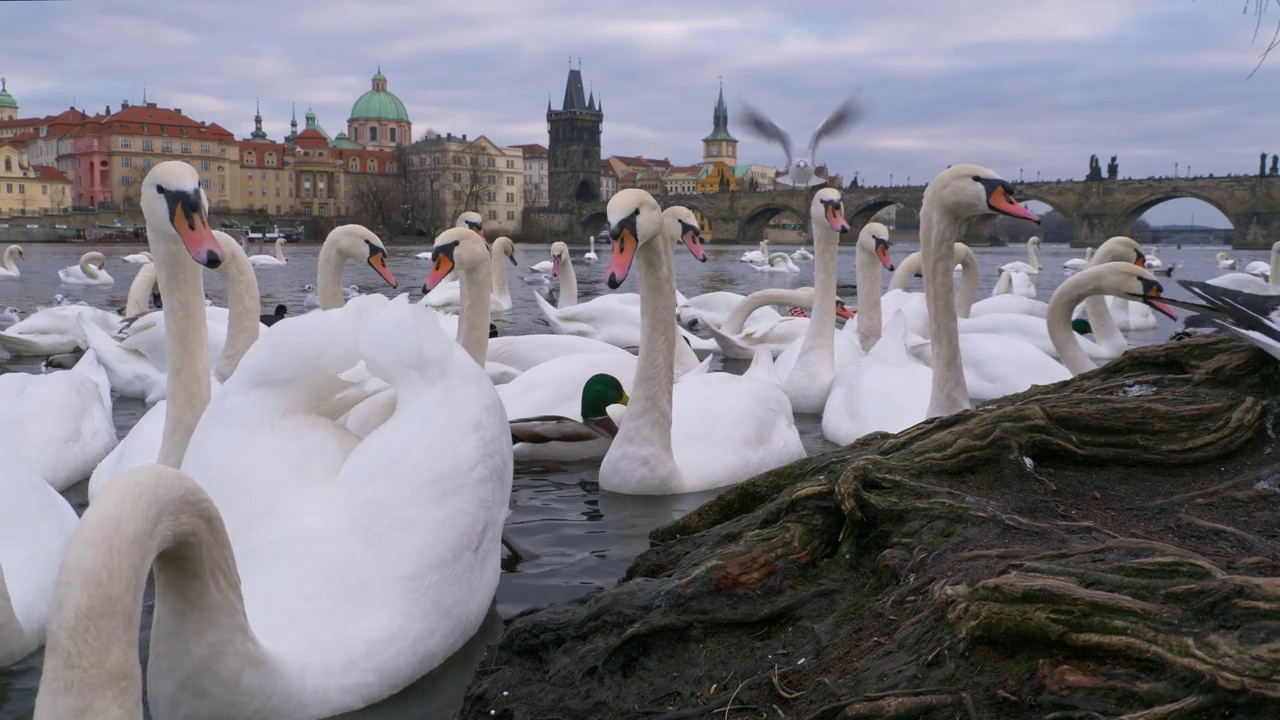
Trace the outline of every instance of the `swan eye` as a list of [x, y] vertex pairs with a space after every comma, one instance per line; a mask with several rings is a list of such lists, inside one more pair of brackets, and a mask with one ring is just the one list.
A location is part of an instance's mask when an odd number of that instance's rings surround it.
[[161, 195], [165, 195], [167, 191], [165, 189], [163, 186], [157, 184], [156, 187], [157, 193]]

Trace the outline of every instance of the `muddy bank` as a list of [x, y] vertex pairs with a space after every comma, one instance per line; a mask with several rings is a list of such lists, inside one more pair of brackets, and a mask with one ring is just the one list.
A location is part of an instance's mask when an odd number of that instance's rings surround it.
[[753, 479], [651, 535], [655, 547], [639, 557], [616, 588], [516, 617], [480, 665], [461, 718], [1114, 718], [1280, 717], [1280, 445], [1280, 365], [1250, 346], [1225, 338], [1201, 338], [1132, 351], [1102, 370], [891, 436], [879, 435]]

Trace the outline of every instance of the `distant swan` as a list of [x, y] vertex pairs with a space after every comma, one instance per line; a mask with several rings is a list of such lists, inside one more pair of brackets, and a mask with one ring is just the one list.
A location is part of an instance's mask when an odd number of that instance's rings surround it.
[[122, 259], [126, 262], [137, 264], [146, 264], [152, 262], [152, 257], [149, 251], [142, 251], [142, 252], [125, 255]]
[[21, 274], [14, 261], [14, 257], [24, 258], [24, 254], [23, 249], [17, 244], [7, 246], [3, 255], [3, 265], [0, 269], [0, 279], [7, 278], [18, 278]]
[[114, 284], [114, 280], [104, 269], [106, 258], [102, 253], [94, 251], [85, 253], [81, 258], [78, 265], [65, 267], [58, 271], [59, 278], [64, 284], [83, 285], [109, 285]]
[[252, 265], [259, 266], [282, 266], [288, 263], [283, 253], [283, 247], [286, 242], [286, 238], [281, 237], [276, 239], [275, 244], [274, 255], [261, 254], [249, 256], [248, 260]]

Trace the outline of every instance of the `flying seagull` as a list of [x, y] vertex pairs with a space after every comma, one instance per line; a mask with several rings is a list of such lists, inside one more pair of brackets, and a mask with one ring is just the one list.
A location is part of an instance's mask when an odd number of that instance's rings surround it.
[[789, 135], [757, 110], [744, 103], [745, 126], [748, 132], [763, 140], [780, 145], [786, 155], [787, 169], [776, 181], [789, 186], [804, 187], [823, 184], [825, 180], [814, 176], [814, 158], [818, 144], [823, 140], [842, 133], [863, 116], [863, 107], [850, 97], [824, 120], [811, 137], [805, 156], [794, 160], [791, 142]]

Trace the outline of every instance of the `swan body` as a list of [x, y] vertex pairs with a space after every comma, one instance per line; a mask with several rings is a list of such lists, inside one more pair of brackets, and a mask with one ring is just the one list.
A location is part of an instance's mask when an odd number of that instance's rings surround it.
[[8, 278], [15, 279], [21, 276], [21, 272], [15, 263], [14, 258], [24, 258], [24, 252], [20, 245], [10, 245], [4, 250], [2, 263], [0, 263], [0, 279], [4, 279]]
[[767, 263], [754, 265], [754, 269], [761, 272], [775, 272], [796, 273], [800, 272], [799, 267], [794, 264], [790, 256], [785, 253], [780, 252], [776, 252], [769, 255]]
[[1035, 250], [1041, 245], [1041, 239], [1037, 236], [1033, 236], [1027, 240], [1027, 250], [1028, 258], [1027, 262], [1016, 261], [1004, 264], [999, 269], [1004, 273], [1020, 272], [1030, 276], [1034, 276], [1038, 274], [1040, 266]]
[[0, 312], [0, 328], [6, 328], [22, 320], [19, 310], [15, 307], [10, 306], [5, 308], [3, 312]]
[[814, 256], [802, 247], [791, 254], [791, 259], [797, 261], [812, 261]]
[[1255, 261], [1249, 263], [1243, 272], [1266, 280], [1273, 285], [1280, 283], [1280, 240], [1272, 244], [1269, 262]]
[[[512, 241], [504, 235], [492, 242], [491, 250], [492, 258], [491, 276], [492, 290], [490, 296], [490, 313], [507, 312], [512, 306], [505, 268], [503, 264], [504, 258], [514, 265], [518, 265]], [[421, 303], [440, 310], [458, 310], [462, 295], [460, 285], [456, 280], [437, 284], [425, 296]]]
[[1094, 250], [1092, 246], [1088, 246], [1086, 250], [1084, 258], [1070, 258], [1063, 263], [1063, 267], [1068, 270], [1073, 272], [1081, 270], [1088, 266], [1089, 261], [1091, 258]]
[[106, 258], [101, 252], [89, 252], [82, 255], [78, 265], [64, 267], [58, 271], [60, 281], [65, 284], [102, 286], [114, 284], [114, 279], [104, 269]]
[[695, 373], [675, 384], [672, 356], [679, 342], [675, 317], [675, 286], [672, 245], [681, 240], [696, 258], [705, 262], [696, 217], [689, 209], [677, 206], [661, 211], [656, 201], [645, 191], [628, 187], [611, 197], [606, 210], [615, 244], [606, 275], [611, 290], [620, 287], [635, 260], [638, 266], [644, 334], [627, 412], [600, 467], [599, 480], [602, 490], [631, 494], [677, 494], [724, 486], [805, 456], [786, 395], [778, 387], [752, 379], [721, 373]]
[[109, 334], [115, 334], [121, 329], [122, 319], [116, 314], [85, 305], [69, 304], [43, 308], [0, 333], [0, 346], [15, 356], [46, 356], [72, 352], [89, 346], [79, 323], [80, 318], [97, 326]]
[[568, 335], [544, 334], [505, 336], [489, 339], [487, 361], [499, 363], [520, 371], [525, 371], [559, 357], [578, 354], [604, 354], [634, 358], [632, 354], [616, 346], [595, 339]]
[[274, 255], [262, 254], [249, 256], [248, 260], [253, 266], [272, 267], [276, 267], [286, 265], [288, 260], [284, 257], [283, 250], [283, 246], [287, 241], [284, 237], [276, 238], [274, 246]]
[[589, 249], [583, 256], [583, 261], [590, 263], [595, 263], [598, 259], [595, 249], [595, 236], [589, 236], [588, 241]]
[[970, 318], [976, 318], [992, 314], [1016, 313], [1033, 317], [1044, 318], [1047, 313], [1047, 303], [1039, 300], [1012, 293], [1004, 293], [989, 297], [975, 303], [970, 312]]
[[769, 256], [768, 248], [769, 246], [769, 240], [765, 238], [760, 241], [758, 250], [746, 251], [739, 259], [740, 262], [745, 262], [753, 264], [761, 264], [766, 263]]
[[1036, 288], [1031, 275], [1019, 270], [1006, 271], [1002, 269], [1000, 277], [992, 292], [992, 297], [1003, 294], [1013, 294], [1035, 300], [1037, 293]]
[[851, 366], [843, 369], [836, 376], [822, 414], [822, 432], [829, 441], [844, 445], [872, 432], [881, 431], [894, 434], [925, 420], [929, 402], [929, 388], [932, 372], [929, 367], [911, 357], [906, 348], [907, 321], [902, 311], [897, 311], [884, 326], [882, 335], [866, 355], [855, 359]]
[[528, 267], [530, 270], [536, 273], [545, 274], [552, 272], [552, 261], [545, 260]]
[[1218, 252], [1215, 257], [1218, 267], [1223, 270], [1234, 271], [1237, 267], [1236, 261], [1229, 256], [1226, 252]]
[[146, 251], [142, 251], [142, 252], [125, 255], [122, 259], [126, 262], [136, 264], [146, 264], [152, 262], [152, 257], [150, 253]]
[[[758, 310], [771, 304], [778, 304], [813, 309], [815, 292], [813, 288], [784, 289], [780, 288], [767, 288], [755, 292], [742, 299], [737, 306], [725, 319], [723, 325], [708, 324], [707, 328], [716, 342], [721, 354], [730, 359], [751, 359], [759, 348], [766, 348], [775, 356], [782, 352], [791, 343], [804, 337], [811, 318], [779, 315], [775, 310], [772, 315], [759, 316]], [[752, 322], [748, 322], [753, 318], [759, 318]]]
[[[745, 298], [742, 294], [726, 291], [715, 291], [688, 298], [678, 304], [677, 313], [681, 324], [691, 331], [709, 325], [720, 327], [724, 326], [728, 317]], [[745, 319], [744, 326], [770, 319], [775, 320], [781, 318], [781, 314], [768, 305], [762, 305], [755, 310]]]

